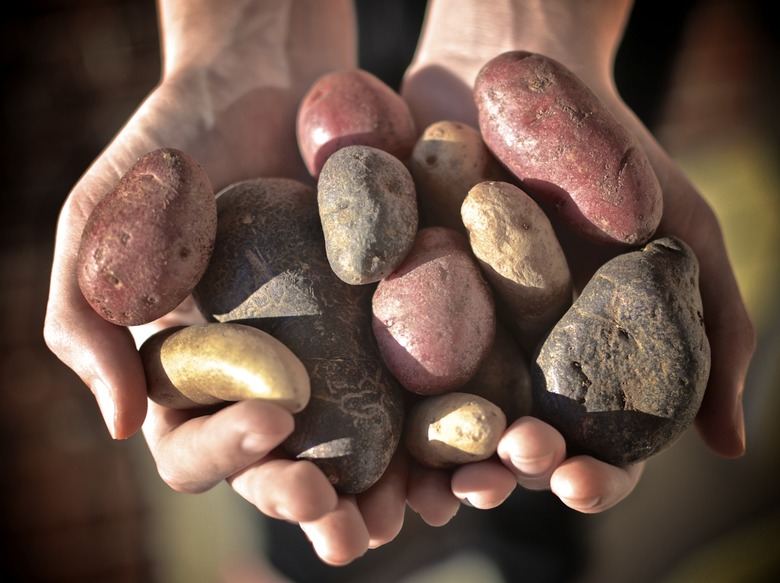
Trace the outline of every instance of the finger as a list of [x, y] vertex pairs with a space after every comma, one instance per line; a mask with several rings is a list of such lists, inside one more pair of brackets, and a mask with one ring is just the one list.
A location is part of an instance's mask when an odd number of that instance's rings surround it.
[[490, 509], [498, 506], [508, 498], [517, 485], [517, 481], [513, 473], [499, 461], [491, 459], [462, 466], [453, 473], [451, 484], [453, 494], [459, 499], [474, 507], [481, 509]]
[[336, 508], [318, 520], [307, 522], [301, 522], [300, 526], [311, 542], [317, 555], [327, 564], [335, 566], [346, 565], [362, 555], [368, 550], [369, 534], [354, 497], [350, 496], [344, 496], [339, 498]]
[[518, 484], [527, 489], [534, 490], [541, 490], [550, 488], [550, 479], [553, 473], [566, 457], [566, 444], [561, 434], [550, 425], [536, 418], [526, 416], [515, 421], [505, 433], [498, 445], [498, 454], [503, 463], [514, 473]]
[[396, 454], [381, 478], [368, 490], [360, 494], [356, 497], [359, 509], [362, 515], [369, 533], [369, 548], [376, 548], [393, 540], [399, 533], [403, 525], [406, 502], [406, 488], [408, 477], [406, 457]]
[[338, 497], [334, 488], [319, 468], [308, 460], [292, 460], [272, 455], [244, 469], [229, 477], [228, 481], [236, 492], [267, 516], [296, 523], [314, 521], [335, 510], [338, 502]]
[[551, 490], [570, 508], [588, 514], [601, 512], [614, 506], [631, 493], [640, 479], [645, 466], [644, 462], [625, 467], [613, 466], [589, 456], [575, 456], [564, 461], [554, 472], [550, 481]]
[[202, 492], [212, 487], [222, 480], [261, 459], [278, 446], [294, 430], [294, 422], [291, 414], [280, 406], [256, 400], [248, 400], [233, 404], [213, 414], [191, 418], [192, 412], [167, 409], [151, 402], [149, 418], [144, 425], [144, 432], [162, 480], [177, 492]]
[[460, 506], [460, 502], [453, 493], [451, 487], [451, 474], [446, 471], [426, 468], [416, 463], [410, 462], [407, 501], [411, 509], [418, 513], [425, 522], [432, 526], [442, 526], [451, 520], [456, 514]]

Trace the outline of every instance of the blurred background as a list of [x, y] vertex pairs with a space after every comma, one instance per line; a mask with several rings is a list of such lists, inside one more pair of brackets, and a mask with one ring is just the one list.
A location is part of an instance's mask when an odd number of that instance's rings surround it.
[[[258, 559], [266, 552], [280, 561], [280, 540], [300, 569], [294, 581], [363, 581], [378, 568], [386, 580], [412, 582], [507, 581], [648, 582], [760, 582], [780, 575], [780, 505], [775, 494], [780, 472], [780, 367], [779, 248], [780, 238], [780, 114], [775, 104], [780, 82], [777, 20], [769, 1], [706, 0], [696, 1], [638, 0], [618, 59], [617, 80], [626, 99], [718, 211], [744, 297], [757, 328], [759, 344], [745, 394], [748, 453], [738, 461], [717, 459], [690, 430], [673, 448], [651, 460], [637, 490], [616, 508], [596, 516], [575, 515], [545, 493], [520, 493], [497, 511], [479, 512], [464, 508], [449, 527], [432, 530], [410, 515], [404, 537], [345, 570], [318, 569], [304, 542], [281, 526], [264, 524], [254, 509], [223, 486], [199, 496], [176, 495], [160, 482], [140, 435], [120, 443], [110, 440], [89, 390], [46, 349], [41, 336], [57, 213], [69, 190], [160, 78], [159, 46], [154, 0], [30, 0], [4, 6], [0, 38], [2, 211], [0, 215], [0, 529], [0, 580], [12, 582], [279, 582]], [[414, 49], [424, 10], [423, 1], [359, 0], [362, 65], [396, 87]], [[511, 570], [494, 558], [509, 555]]]

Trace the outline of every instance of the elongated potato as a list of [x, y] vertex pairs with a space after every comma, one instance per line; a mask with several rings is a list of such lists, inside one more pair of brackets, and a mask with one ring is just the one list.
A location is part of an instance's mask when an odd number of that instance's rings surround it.
[[205, 172], [195, 159], [182, 151], [166, 148], [152, 151], [140, 158], [121, 179], [114, 189], [106, 194], [93, 209], [84, 228], [77, 259], [78, 281], [83, 294], [92, 307], [108, 321], [123, 326], [140, 325], [158, 319], [178, 306], [190, 293], [206, 269], [213, 247], [216, 230], [216, 209], [213, 189]]
[[399, 443], [403, 421], [403, 390], [383, 365], [371, 333], [371, 285], [355, 286], [341, 281], [329, 267], [314, 190], [291, 179], [267, 178], [236, 183], [218, 193], [219, 224], [213, 259], [194, 294], [202, 312], [210, 319], [242, 322], [267, 331], [293, 351], [307, 369], [311, 384], [311, 398], [306, 408], [295, 416], [295, 430], [283, 445], [290, 457], [313, 461], [341, 493], [356, 493], [366, 490], [382, 476]]
[[315, 82], [304, 97], [298, 111], [296, 130], [299, 148], [307, 168], [312, 176], [317, 178], [326, 160], [336, 151], [348, 145], [364, 145], [383, 150], [404, 161], [410, 155], [416, 138], [416, 127], [410, 111], [405, 101], [395, 91], [374, 75], [362, 69], [350, 69], [325, 74]]
[[464, 201], [461, 211], [464, 224], [468, 230], [470, 244], [487, 277], [506, 307], [506, 313], [513, 324], [522, 347], [531, 355], [544, 335], [557, 321], [572, 303], [573, 282], [566, 258], [550, 222], [540, 207], [520, 188], [505, 182], [483, 182], [473, 187]]
[[657, 227], [662, 213], [662, 193], [653, 169], [636, 137], [621, 124], [583, 82], [558, 62], [541, 55], [520, 51], [511, 51], [498, 56], [486, 64], [477, 76], [474, 91], [479, 114], [479, 125], [486, 144], [548, 212], [559, 213], [572, 229], [587, 237], [601, 242], [639, 245], [649, 240]]
[[446, 394], [426, 397], [415, 403], [409, 411], [404, 431], [404, 444], [409, 454], [426, 467], [442, 469], [486, 459], [492, 456], [496, 451], [498, 443], [507, 426], [505, 415], [499, 407], [482, 397], [461, 392], [451, 392]]
[[140, 349], [146, 375], [149, 398], [165, 407], [185, 409], [201, 407], [223, 402], [250, 399], [260, 399], [276, 403], [294, 413], [304, 409], [310, 398], [310, 384], [308, 374], [300, 360], [283, 344], [268, 334], [254, 327], [233, 323], [208, 323], [162, 330], [148, 339]]
[[383, 359], [394, 376], [410, 391], [421, 394], [435, 394], [455, 390], [471, 378], [489, 351], [493, 341], [496, 325], [494, 300], [464, 237], [454, 230], [438, 227], [428, 227], [419, 231], [413, 247], [406, 259], [392, 274], [379, 283], [373, 297], [373, 330]]

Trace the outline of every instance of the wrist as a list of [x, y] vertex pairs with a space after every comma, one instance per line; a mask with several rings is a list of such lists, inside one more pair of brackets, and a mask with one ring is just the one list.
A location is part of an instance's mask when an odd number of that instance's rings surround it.
[[523, 50], [544, 54], [559, 61], [573, 71], [595, 90], [614, 92], [612, 73], [614, 60], [632, 5], [632, 0], [497, 0], [487, 3], [476, 0], [431, 0], [417, 51], [409, 72], [433, 65], [444, 67], [470, 87], [482, 66], [493, 57], [510, 50]]

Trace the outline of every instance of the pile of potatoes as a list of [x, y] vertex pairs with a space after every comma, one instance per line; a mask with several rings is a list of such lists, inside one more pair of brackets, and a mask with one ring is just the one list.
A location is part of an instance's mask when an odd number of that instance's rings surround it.
[[[522, 415], [536, 415], [562, 431], [571, 454], [586, 453], [615, 464], [631, 464], [664, 450], [689, 426], [700, 404], [709, 371], [709, 348], [704, 330], [696, 258], [683, 240], [653, 237], [662, 213], [661, 189], [646, 157], [635, 139], [570, 71], [545, 56], [517, 51], [497, 56], [480, 71], [474, 90], [480, 127], [443, 120], [419, 131], [400, 95], [365, 70], [328, 73], [314, 84], [300, 105], [297, 129], [299, 148], [316, 187], [286, 178], [259, 178], [230, 185], [215, 196], [200, 165], [184, 152], [165, 148], [146, 154], [96, 206], [85, 229], [79, 256], [79, 282], [87, 300], [110, 322], [132, 326], [157, 319], [192, 294], [209, 323], [159, 332], [141, 347], [151, 398], [168, 407], [197, 408], [248, 398], [271, 399], [295, 413], [296, 429], [283, 446], [291, 457], [313, 460], [341, 493], [363, 492], [380, 478], [399, 445], [424, 466], [445, 469], [492, 457], [507, 426]], [[575, 290], [568, 258], [558, 240], [562, 230], [610, 249], [611, 256], [582, 290]]]

